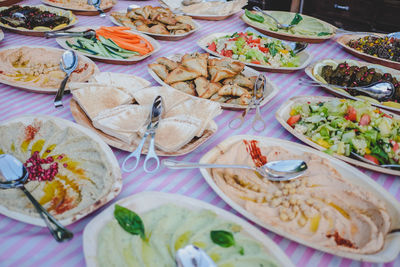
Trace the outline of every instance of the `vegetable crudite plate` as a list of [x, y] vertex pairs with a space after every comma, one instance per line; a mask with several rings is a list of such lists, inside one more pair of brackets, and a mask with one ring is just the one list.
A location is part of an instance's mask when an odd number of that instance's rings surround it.
[[[110, 64], [114, 64], [125, 65], [134, 64], [146, 58], [159, 51], [160, 45], [156, 40], [144, 34], [137, 32], [131, 31], [127, 31], [128, 33], [132, 33], [140, 36], [144, 38], [151, 43], [153, 47], [153, 51], [144, 55], [135, 55], [130, 57], [126, 59], [118, 59], [106, 57], [95, 55], [74, 49], [77, 52], [86, 56], [94, 59], [94, 60]], [[76, 38], [63, 38], [59, 37], [61, 38], [56, 38], [57, 43], [64, 49], [72, 49], [67, 45], [67, 41], [68, 42], [73, 44]], [[100, 27], [78, 27], [71, 30], [76, 32], [84, 31], [90, 29], [96, 30]]]
[[[77, 123], [89, 129], [94, 132], [102, 138], [105, 142], [111, 146], [125, 151], [132, 152], [137, 148], [135, 144], [129, 144], [117, 138], [107, 134], [100, 130], [94, 127], [90, 119], [75, 100], [71, 98], [70, 104], [70, 108], [72, 115]], [[218, 127], [214, 121], [210, 121], [202, 136], [199, 138], [196, 137], [176, 152], [168, 152], [160, 150], [157, 148], [155, 149], [158, 156], [177, 156], [184, 155], [191, 152], [204, 143], [217, 131]], [[142, 154], [146, 154], [148, 150], [146, 146], [142, 149]]]
[[[176, 35], [170, 34], [160, 34], [152, 33], [141, 31], [139, 31], [134, 28], [132, 28], [133, 31], [138, 32], [151, 36], [156, 39], [160, 40], [171, 41], [175, 41], [180, 40], [197, 31], [201, 28], [200, 24], [193, 20], [194, 26], [195, 24], [196, 28], [183, 34], [174, 34]], [[113, 24], [120, 26], [126, 27], [127, 26], [117, 21], [113, 16], [109, 16], [109, 18]], [[126, 13], [126, 10], [120, 10], [116, 12], [119, 12]]]
[[[250, 19], [244, 14], [240, 17], [246, 24], [254, 28], [264, 34], [277, 38], [285, 40], [292, 41], [312, 43], [320, 43], [332, 38], [335, 34], [337, 28], [334, 26], [324, 21], [320, 20], [316, 18], [301, 14], [302, 17], [314, 20], [320, 23], [329, 28], [332, 33], [328, 35], [320, 36], [307, 36], [299, 34], [294, 34], [283, 32], [277, 32], [269, 29], [268, 26]], [[275, 17], [276, 17], [276, 14], [289, 14], [293, 17], [297, 14], [295, 13], [283, 11], [276, 11], [266, 10], [267, 13]]]
[[[74, 14], [78, 15], [89, 16], [95, 16], [101, 14], [92, 6], [88, 6], [88, 9], [73, 7], [59, 3], [49, 0], [41, 0], [41, 2], [47, 5], [64, 9], [71, 10]], [[106, 12], [110, 11], [117, 2], [116, 0], [112, 0], [108, 5], [104, 7], [105, 6], [101, 5], [102, 11]]]
[[[205, 154], [200, 160], [200, 163], [212, 163], [233, 146], [239, 142], [246, 140], [250, 142], [257, 142], [256, 148], [263, 147], [273, 147], [289, 151], [290, 155], [296, 155], [302, 158], [306, 152], [311, 157], [326, 161], [342, 176], [342, 180], [347, 183], [374, 196], [379, 197], [379, 201], [385, 204], [387, 212], [391, 220], [390, 230], [400, 228], [400, 206], [397, 200], [382, 187], [365, 174], [353, 167], [325, 153], [316, 150], [307, 146], [284, 140], [274, 138], [244, 135], [233, 136], [228, 138]], [[385, 238], [382, 249], [373, 254], [358, 254], [349, 252], [344, 250], [334, 249], [328, 246], [317, 245], [313, 241], [309, 241], [289, 233], [280, 227], [281, 224], [268, 224], [262, 221], [256, 214], [249, 211], [243, 207], [245, 200], [235, 195], [236, 199], [230, 198], [213, 178], [212, 170], [219, 170], [217, 169], [199, 169], [207, 182], [218, 195], [230, 206], [245, 217], [268, 230], [299, 243], [324, 252], [351, 259], [360, 261], [375, 262], [389, 262], [395, 259], [400, 251], [400, 233], [395, 233], [387, 234]], [[251, 182], [248, 188], [253, 190]], [[231, 157], [238, 159], [237, 154]], [[263, 212], [257, 214], [262, 217]], [[301, 177], [297, 180], [301, 183]], [[289, 228], [294, 226], [290, 223]], [[269, 155], [277, 152], [271, 152]], [[229, 186], [228, 191], [232, 189]], [[265, 190], [264, 186], [261, 190]], [[304, 227], [308, 227], [307, 223]]]
[[[70, 19], [70, 24], [62, 24], [57, 26], [53, 28], [45, 27], [41, 26], [31, 30], [26, 28], [20, 27], [16, 28], [6, 24], [0, 22], [0, 26], [12, 32], [25, 35], [32, 36], [41, 37], [45, 36], [45, 32], [51, 32], [55, 31], [64, 30], [73, 26], [78, 22], [78, 18], [70, 11], [58, 8], [41, 5], [20, 5], [23, 7], [25, 6], [38, 8], [43, 11], [48, 11], [55, 14], [66, 17]], [[5, 7], [0, 7], [0, 11], [4, 10], [9, 8], [9, 6]]]
[[[313, 80], [317, 82], [321, 82], [325, 83], [325, 81], [320, 79], [322, 73], [318, 73], [319, 68], [317, 69], [315, 68], [322, 65], [326, 65], [334, 63], [338, 65], [345, 62], [349, 64], [349, 66], [358, 66], [360, 67], [365, 66], [369, 68], [373, 68], [382, 74], [385, 73], [389, 73], [398, 80], [400, 80], [400, 71], [380, 65], [373, 64], [369, 64], [360, 61], [348, 59], [344, 60], [334, 59], [326, 59], [313, 63], [305, 69], [306, 74]], [[338, 88], [335, 88], [335, 85], [326, 84], [326, 86], [322, 85], [320, 86], [325, 89], [331, 93], [337, 96], [349, 98], [349, 99], [365, 101], [366, 100], [371, 103], [371, 105], [384, 109], [389, 110], [393, 112], [400, 113], [400, 104], [393, 102], [385, 102], [388, 104], [380, 103], [373, 98], [361, 96], [361, 97], [351, 95], [342, 89]], [[391, 103], [394, 106], [390, 106]]]
[[[60, 74], [56, 77], [59, 78], [59, 84], [53, 87], [47, 87], [35, 86], [30, 83], [32, 77], [27, 77], [27, 82], [21, 81], [22, 77], [16, 77], [17, 81], [13, 81], [2, 78], [2, 74], [0, 72], [0, 83], [6, 84], [10, 86], [37, 93], [55, 94], [58, 90], [62, 80], [65, 76], [65, 73], [60, 69], [59, 64], [62, 53], [66, 50], [45, 46], [21, 45], [19, 46], [8, 46], [0, 49], [0, 57], [8, 50], [17, 50], [21, 49], [23, 53], [27, 53], [34, 52], [35, 49], [44, 49], [50, 52], [59, 52], [59, 57], [54, 62], [54, 70], [50, 70], [54, 74], [55, 71], [59, 71]], [[86, 73], [82, 78], [81, 82], [87, 81], [91, 75], [99, 71], [97, 65], [90, 59], [83, 55], [79, 55], [79, 62], [80, 62], [76, 71], [82, 68], [81, 73], [90, 68], [90, 72]], [[49, 68], [49, 62], [45, 62], [48, 57], [42, 57], [43, 54], [39, 54], [38, 57], [31, 57], [38, 61], [42, 64], [47, 64], [47, 71]], [[39, 81], [46, 78], [50, 72], [43, 77], [39, 76]], [[12, 57], [8, 54], [8, 60]], [[73, 78], [70, 78], [69, 82], [73, 81]], [[43, 51], [38, 51], [39, 53], [43, 53]], [[73, 77], [74, 73], [70, 76]], [[16, 74], [21, 76], [21, 74]], [[79, 65], [83, 64], [83, 66]]]
[[[312, 59], [312, 55], [308, 53], [308, 52], [304, 50], [297, 54], [299, 57], [300, 66], [296, 67], [274, 67], [266, 65], [255, 64], [236, 60], [243, 63], [247, 65], [260, 71], [264, 71], [282, 73], [290, 73], [299, 70], [304, 69], [307, 65], [311, 63]], [[219, 57], [224, 57], [218, 53], [208, 49], [208, 45], [215, 39], [228, 35], [232, 35], [232, 33], [222, 32], [224, 33], [214, 33], [203, 37], [198, 40], [197, 43], [198, 46], [212, 55]]]
[[[97, 257], [97, 247], [100, 230], [114, 219], [114, 215], [115, 204], [117, 204], [133, 211], [139, 215], [156, 209], [165, 205], [173, 205], [199, 212], [204, 211], [209, 211], [216, 214], [217, 218], [222, 220], [231, 222], [242, 227], [242, 232], [245, 236], [257, 241], [263, 246], [266, 253], [280, 266], [294, 266], [290, 260], [282, 250], [269, 238], [258, 229], [249, 223], [233, 214], [227, 211], [202, 201], [184, 196], [173, 194], [158, 192], [143, 192], [120, 200], [106, 209], [90, 221], [85, 228], [83, 234], [83, 246], [84, 254], [87, 266], [91, 267], [100, 266]], [[244, 247], [244, 253], [246, 253], [246, 247]], [[145, 230], [146, 232], [146, 225], [144, 225]]]
[[348, 34], [340, 36], [336, 40], [336, 42], [343, 47], [346, 51], [355, 56], [362, 59], [373, 63], [378, 64], [395, 69], [400, 70], [400, 62], [398, 62], [386, 59], [373, 56], [362, 52], [348, 46], [347, 43], [352, 40], [355, 40], [369, 35], [366, 34]]
[[[260, 107], [264, 106], [266, 104], [275, 97], [275, 96], [279, 91], [278, 87], [270, 80], [266, 77], [266, 86], [264, 86], [264, 98], [262, 102], [260, 103]], [[223, 109], [236, 110], [242, 110], [247, 108], [247, 105], [243, 105], [226, 103], [215, 101], [219, 103]], [[148, 71], [152, 78], [157, 81], [160, 85], [172, 87], [163, 81], [152, 69], [148, 67]], [[245, 67], [241, 74], [245, 75], [246, 77], [255, 76], [259, 77], [257, 76], [261, 73], [249, 67]], [[183, 55], [177, 54], [176, 55], [172, 55], [167, 57], [167, 58], [175, 61], [179, 61]]]
[[[23, 162], [30, 160], [36, 162], [40, 159], [47, 160], [51, 158], [50, 163], [40, 163], [41, 167], [47, 171], [47, 165], [58, 163], [57, 172], [53, 179], [35, 180], [37, 176], [33, 176], [33, 180], [29, 177], [25, 186], [42, 205], [57, 218], [62, 225], [69, 225], [96, 210], [116, 197], [122, 189], [122, 177], [118, 162], [110, 147], [93, 132], [73, 122], [57, 117], [42, 115], [22, 115], [0, 123], [0, 131], [2, 135], [0, 142], [0, 152], [11, 154]], [[26, 223], [45, 227], [45, 224], [27, 198], [17, 189], [0, 190], [0, 213], [12, 218]], [[28, 162], [27, 169], [31, 168]]]
[[[287, 121], [289, 118], [291, 109], [294, 105], [301, 104], [309, 102], [314, 103], [330, 101], [336, 98], [331, 97], [315, 96], [297, 96], [291, 98], [281, 105], [279, 109], [276, 111], [275, 116], [278, 121], [284, 128], [303, 142], [316, 149], [322, 151], [327, 149], [319, 145], [304, 135], [298, 132], [287, 123]], [[358, 160], [342, 155], [334, 154], [334, 157], [351, 164], [357, 166], [374, 171], [387, 174], [399, 176], [400, 175], [400, 171], [392, 169], [381, 167]], [[386, 114], [393, 115], [393, 118], [400, 119], [399, 116], [389, 112], [385, 112]]]

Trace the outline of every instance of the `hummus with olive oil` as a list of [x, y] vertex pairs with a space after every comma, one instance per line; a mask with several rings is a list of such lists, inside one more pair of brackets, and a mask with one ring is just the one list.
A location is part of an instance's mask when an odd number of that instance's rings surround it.
[[[38, 87], [48, 89], [53, 88], [57, 90], [66, 74], [60, 67], [60, 61], [62, 56], [63, 50], [57, 49], [51, 49], [23, 46], [25, 47], [13, 48], [0, 51], [0, 79], [8, 81], [16, 84], [20, 84], [26, 86]], [[96, 65], [93, 62], [86, 60], [80, 56], [77, 68], [72, 73], [69, 79], [69, 82], [86, 82], [97, 69]]]
[[[145, 233], [145, 241], [138, 235], [133, 235], [124, 230], [114, 218], [100, 230], [97, 242], [97, 262], [100, 267], [116, 266], [121, 267], [133, 266], [150, 267], [158, 266], [175, 267], [175, 252], [179, 249], [191, 244], [201, 248], [210, 256], [219, 267], [274, 267], [278, 266], [275, 262], [266, 252], [262, 244], [248, 236], [242, 229], [240, 225], [221, 219], [213, 212], [206, 210], [197, 211], [169, 204], [159, 207], [140, 215], [144, 225]], [[234, 245], [227, 247], [223, 247], [214, 243], [210, 236], [210, 231], [226, 231], [232, 234], [235, 241]]]
[[391, 221], [384, 202], [371, 193], [346, 181], [340, 174], [327, 160], [310, 153], [305, 153], [300, 156], [293, 154], [278, 146], [264, 146], [255, 140], [243, 140], [232, 145], [225, 151], [221, 151], [219, 157], [212, 163], [223, 164], [238, 164], [262, 166], [268, 161], [292, 159], [302, 159], [307, 163], [308, 169], [305, 175], [298, 179], [286, 182], [273, 182], [260, 178], [254, 171], [242, 169], [212, 169], [211, 174], [218, 187], [229, 197], [264, 223], [282, 230], [305, 241], [337, 251], [344, 251], [362, 254], [374, 253], [382, 249], [386, 235], [390, 229]]
[[[91, 206], [102, 197], [108, 194], [114, 181], [111, 177], [112, 167], [98, 144], [89, 137], [74, 128], [69, 127], [61, 128], [51, 120], [36, 120], [30, 125], [20, 122], [15, 122], [0, 126], [0, 154], [6, 153], [14, 156], [29, 167], [31, 163], [25, 163], [36, 152], [41, 159], [51, 159], [51, 163], [40, 164], [42, 169], [49, 169], [49, 164], [57, 164], [57, 174], [50, 180], [41, 177], [40, 171], [24, 184], [28, 191], [53, 215], [60, 220], [67, 218]], [[20, 189], [0, 190], [0, 203], [8, 209], [28, 216], [39, 217], [38, 213], [31, 203]]]

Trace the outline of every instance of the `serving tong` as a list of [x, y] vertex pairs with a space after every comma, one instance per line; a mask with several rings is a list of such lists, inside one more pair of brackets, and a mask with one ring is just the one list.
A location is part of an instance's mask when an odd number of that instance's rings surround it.
[[[151, 138], [147, 154], [144, 162], [143, 167], [146, 173], [151, 173], [157, 171], [160, 165], [160, 161], [155, 151], [154, 138], [155, 140], [155, 133], [160, 121], [163, 110], [162, 96], [157, 96], [154, 100], [149, 116], [149, 122], [147, 126], [146, 132], [145, 132], [141, 141], [135, 151], [126, 157], [122, 164], [122, 170], [125, 172], [130, 172], [136, 169], [139, 163], [140, 158], [143, 147], [149, 134]], [[150, 160], [155, 160], [156, 166], [150, 171], [148, 164]], [[131, 159], [136, 159], [132, 167], [128, 167], [128, 161]]]
[[[253, 130], [260, 132], [265, 129], [266, 125], [261, 116], [260, 107], [260, 103], [263, 101], [265, 92], [266, 82], [266, 78], [263, 74], [259, 74], [256, 81], [254, 85], [252, 98], [248, 104], [246, 109], [239, 115], [230, 121], [229, 126], [232, 129], [236, 129], [240, 128], [243, 124], [245, 120], [247, 114], [251, 108], [255, 108], [256, 110], [252, 124]], [[261, 89], [262, 91], [262, 95], [259, 99], [257, 96], [257, 92]]]
[[295, 26], [296, 25], [283, 24], [281, 23], [275, 18], [269, 14], [267, 13], [263, 10], [256, 6], [255, 7], [254, 5], [253, 10], [263, 13], [262, 14], [267, 16], [271, 18], [275, 23], [278, 29], [283, 29], [287, 30]]
[[100, 6], [101, 2], [101, 0], [87, 0], [88, 5], [90, 5], [94, 6], [99, 13], [99, 16], [102, 17], [106, 17], [106, 13], [102, 10]]
[[45, 35], [46, 38], [52, 38], [67, 37], [65, 38], [74, 37], [84, 37], [82, 38], [92, 39], [96, 37], [96, 31], [92, 29], [90, 29], [80, 32], [67, 31], [53, 32], [46, 32]]

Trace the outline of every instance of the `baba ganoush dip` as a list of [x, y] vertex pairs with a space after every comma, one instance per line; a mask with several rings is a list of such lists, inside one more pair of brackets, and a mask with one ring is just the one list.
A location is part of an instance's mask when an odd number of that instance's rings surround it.
[[[97, 262], [99, 266], [104, 267], [116, 266], [120, 267], [131, 266], [151, 267], [160, 266], [168, 266], [175, 267], [175, 251], [188, 245], [192, 244], [204, 250], [214, 261], [218, 267], [234, 267], [238, 266], [245, 267], [271, 267], [278, 266], [275, 262], [267, 253], [262, 244], [248, 236], [239, 225], [220, 218], [214, 212], [207, 210], [194, 210], [170, 204], [166, 204], [139, 215], [144, 225], [144, 238], [129, 233], [123, 229], [115, 218], [106, 224], [99, 232], [97, 242]], [[215, 244], [211, 237], [211, 231], [218, 231], [217, 235], [224, 231], [233, 237], [234, 243]]]
[[[99, 200], [109, 193], [115, 181], [112, 171], [114, 169], [99, 144], [75, 128], [69, 127], [62, 128], [53, 121], [35, 119], [33, 123], [11, 122], [0, 126], [0, 154], [11, 154], [25, 165], [30, 175], [24, 186], [43, 207], [59, 220], [69, 218], [88, 209], [93, 210], [104, 204]], [[23, 216], [40, 217], [35, 208], [20, 189], [0, 190], [0, 204], [8, 209], [19, 213]]]
[[[22, 46], [24, 47], [12, 48], [0, 51], [0, 79], [20, 85], [36, 87], [47, 89], [58, 89], [65, 76], [65, 72], [60, 67], [60, 61], [62, 56], [63, 50], [59, 49]], [[79, 56], [79, 60], [77, 68], [73, 71], [69, 80], [71, 82], [86, 82], [89, 78], [97, 69], [96, 65], [92, 62], [84, 59], [82, 56]]]
[[371, 193], [351, 184], [330, 164], [328, 160], [311, 153], [305, 153], [300, 156], [292, 153], [279, 146], [263, 146], [258, 140], [242, 140], [235, 143], [225, 150], [220, 152], [219, 156], [211, 163], [222, 164], [240, 164], [256, 166], [262, 166], [268, 161], [295, 159], [304, 160], [308, 166], [308, 170], [301, 178], [286, 182], [273, 182], [259, 177], [256, 172], [244, 169], [212, 169], [211, 174], [217, 186], [230, 198], [264, 223], [282, 230], [289, 234], [302, 239], [315, 245], [328, 248], [333, 251], [343, 251], [361, 254], [369, 254], [374, 253], [382, 249], [386, 235], [390, 229], [391, 221], [384, 202]]

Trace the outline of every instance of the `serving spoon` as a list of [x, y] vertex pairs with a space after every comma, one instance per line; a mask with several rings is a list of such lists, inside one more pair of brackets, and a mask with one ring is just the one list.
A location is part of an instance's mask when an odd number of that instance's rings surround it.
[[395, 92], [395, 88], [393, 84], [389, 82], [383, 81], [373, 83], [367, 86], [351, 87], [342, 86], [330, 84], [326, 84], [321, 82], [306, 80], [308, 79], [300, 79], [300, 83], [301, 85], [312, 86], [327, 86], [331, 88], [335, 87], [348, 90], [356, 90], [356, 91], [364, 93], [375, 99], [379, 101], [385, 101], [392, 98]]
[[46, 32], [45, 35], [46, 38], [50, 38], [67, 37], [82, 37], [90, 39], [92, 39], [96, 37], [96, 31], [92, 29], [90, 29], [80, 32], [65, 31], [61, 32]]
[[247, 169], [255, 171], [263, 177], [271, 181], [287, 181], [295, 179], [303, 175], [306, 170], [307, 170], [307, 166], [305, 162], [301, 160], [291, 160], [271, 161], [260, 167], [251, 166], [247, 165], [229, 164], [206, 164], [190, 162], [184, 162], [167, 159], [163, 159], [162, 164], [165, 166], [172, 169], [179, 169], [202, 168], [232, 168]]
[[280, 23], [277, 19], [267, 13], [258, 7], [254, 5], [253, 10], [260, 12], [265, 15], [273, 19], [273, 20], [276, 24], [278, 28], [279, 29], [283, 29], [287, 30], [295, 26], [295, 25], [284, 24]]
[[211, 258], [206, 254], [204, 250], [201, 249], [196, 246], [190, 244], [182, 248], [178, 249], [175, 255], [175, 259], [176, 265], [178, 267], [215, 267], [217, 266]]
[[54, 102], [55, 107], [57, 108], [63, 106], [62, 99], [64, 94], [64, 90], [67, 82], [69, 78], [72, 73], [76, 68], [78, 65], [78, 57], [75, 51], [71, 50], [68, 50], [63, 53], [62, 58], [60, 63], [60, 67], [66, 74], [66, 75], [60, 86], [59, 90], [57, 92]]
[[50, 214], [43, 207], [31, 194], [24, 186], [24, 184], [27, 180], [29, 173], [24, 165], [17, 159], [13, 156], [8, 154], [0, 154], [0, 189], [8, 189], [17, 188], [21, 189], [32, 203], [41, 217], [45, 222], [49, 230], [57, 242], [61, 242], [69, 240], [73, 238], [73, 233], [71, 232], [63, 226]]
[[93, 5], [99, 13], [100, 18], [101, 17], [105, 17], [106, 15], [106, 13], [102, 10], [100, 6], [101, 2], [101, 0], [88, 0], [88, 2], [87, 2], [89, 5]]
[[371, 161], [356, 153], [352, 151], [349, 153], [355, 158], [359, 160], [367, 163], [370, 164], [381, 167], [386, 168], [400, 170], [400, 165], [398, 164], [385, 164], [379, 165]]

